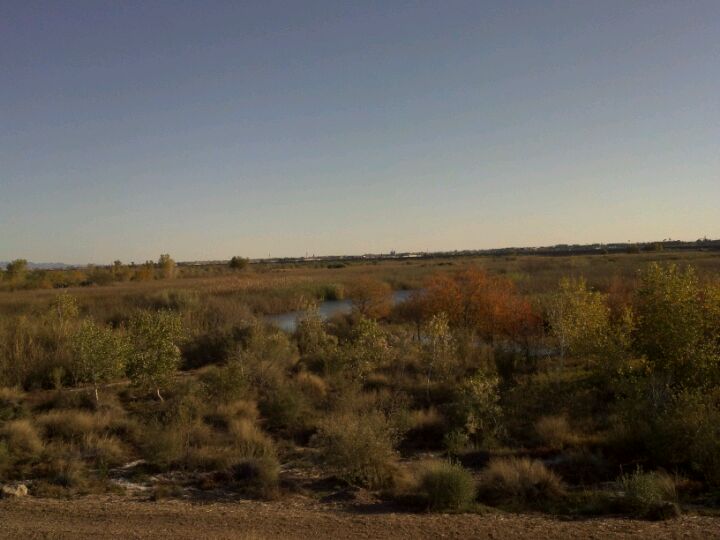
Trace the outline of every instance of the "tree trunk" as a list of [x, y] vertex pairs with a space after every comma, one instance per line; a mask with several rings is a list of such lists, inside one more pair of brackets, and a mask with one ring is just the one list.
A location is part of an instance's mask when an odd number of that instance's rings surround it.
[[94, 387], [94, 392], [96, 403], [97, 405], [99, 402], [99, 398], [98, 387], [96, 384]]

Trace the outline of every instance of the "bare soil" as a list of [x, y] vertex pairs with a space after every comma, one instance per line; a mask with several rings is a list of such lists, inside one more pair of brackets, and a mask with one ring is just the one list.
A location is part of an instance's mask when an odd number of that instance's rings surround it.
[[395, 539], [450, 538], [534, 539], [549, 538], [651, 538], [655, 540], [667, 538], [720, 538], [720, 518], [688, 515], [670, 521], [654, 522], [617, 518], [604, 518], [581, 520], [562, 520], [541, 515], [492, 513], [483, 515], [405, 513], [372, 506], [347, 506], [323, 503], [304, 497], [292, 497], [273, 502], [243, 500], [230, 502], [192, 502], [184, 500], [162, 500], [154, 502], [116, 495], [96, 495], [67, 500], [36, 498], [0, 499], [0, 538], [34, 539], [39, 538], [104, 538], [237, 539], [298, 538], [317, 540], [327, 538], [391, 538]]

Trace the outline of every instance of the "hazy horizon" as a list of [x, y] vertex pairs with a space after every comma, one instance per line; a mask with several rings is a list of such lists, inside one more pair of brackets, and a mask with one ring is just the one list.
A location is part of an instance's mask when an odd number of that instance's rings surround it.
[[36, 262], [107, 263], [115, 259], [142, 262], [168, 252], [178, 261], [227, 259], [233, 255], [256, 257], [431, 251], [720, 237], [720, 61], [720, 2], [468, 2], [356, 3], [352, 2], [156, 3], [36, 2], [7, 1], [0, 10], [0, 260], [23, 258]]

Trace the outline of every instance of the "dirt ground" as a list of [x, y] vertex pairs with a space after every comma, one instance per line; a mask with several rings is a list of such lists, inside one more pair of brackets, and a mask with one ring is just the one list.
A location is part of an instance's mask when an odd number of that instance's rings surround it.
[[271, 502], [250, 501], [197, 503], [178, 500], [145, 501], [119, 496], [93, 496], [70, 500], [31, 498], [0, 500], [0, 538], [36, 539], [41, 538], [124, 538], [225, 539], [308, 538], [315, 540], [326, 538], [396, 538], [400, 539], [447, 538], [537, 539], [542, 538], [652, 538], [656, 540], [667, 538], [720, 538], [720, 518], [687, 515], [665, 523], [612, 518], [566, 521], [535, 515], [490, 514], [480, 515], [413, 514], [334, 506], [302, 498]]

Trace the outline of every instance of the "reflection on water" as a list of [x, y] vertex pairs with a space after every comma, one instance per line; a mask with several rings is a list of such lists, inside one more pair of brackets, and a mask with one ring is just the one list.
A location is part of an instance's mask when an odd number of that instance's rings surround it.
[[[279, 314], [266, 316], [267, 321], [285, 331], [290, 333], [294, 332], [297, 326], [298, 318], [303, 315], [304, 310], [297, 310]], [[346, 314], [350, 313], [352, 305], [351, 300], [346, 299], [342, 300], [332, 300], [324, 301], [318, 305], [318, 310], [322, 319], [325, 320], [337, 314]], [[393, 292], [393, 302], [396, 304], [407, 300], [413, 291], [409, 290], [399, 290]]]

